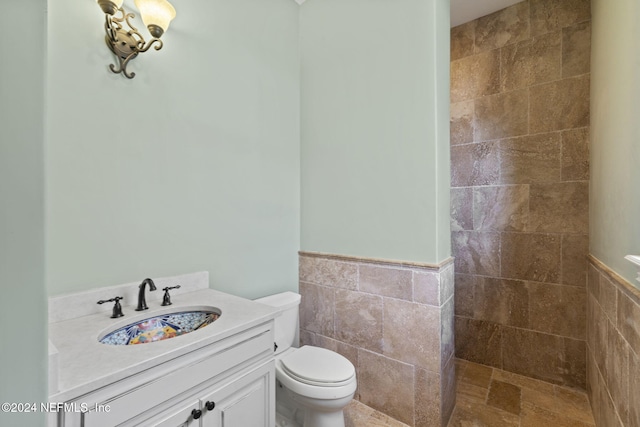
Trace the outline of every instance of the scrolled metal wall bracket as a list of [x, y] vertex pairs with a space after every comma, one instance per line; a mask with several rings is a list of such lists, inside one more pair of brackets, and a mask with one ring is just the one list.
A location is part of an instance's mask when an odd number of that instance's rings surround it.
[[[153, 46], [155, 50], [159, 50], [163, 47], [162, 36], [171, 19], [175, 16], [175, 9], [165, 0], [136, 0], [136, 5], [140, 8], [143, 20], [153, 38], [147, 42], [135, 26], [130, 21], [136, 16], [132, 13], [127, 13], [121, 6], [123, 0], [96, 0], [105, 14], [105, 41], [110, 50], [115, 54], [119, 62], [118, 66], [111, 63], [109, 67], [112, 72], [117, 74], [121, 73], [129, 79], [135, 78], [135, 73], [126, 71], [130, 61]], [[151, 11], [156, 13], [160, 10], [159, 18], [145, 13], [145, 7], [152, 2]]]
[[[105, 30], [106, 34], [105, 41], [111, 51], [115, 54], [119, 61], [119, 66], [116, 68], [115, 64], [110, 64], [109, 68], [115, 74], [121, 73], [126, 77], [130, 79], [135, 76], [135, 72], [129, 73], [126, 68], [129, 62], [136, 57], [139, 53], [146, 52], [155, 43], [155, 50], [160, 50], [163, 46], [163, 41], [156, 37], [145, 43], [144, 38], [137, 29], [131, 23], [129, 19], [134, 17], [134, 13], [126, 13], [120, 8], [121, 17], [106, 15]], [[125, 22], [130, 29], [126, 30], [122, 24]]]

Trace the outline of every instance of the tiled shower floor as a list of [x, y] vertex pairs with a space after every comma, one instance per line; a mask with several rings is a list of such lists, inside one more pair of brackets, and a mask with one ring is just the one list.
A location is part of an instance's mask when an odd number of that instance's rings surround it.
[[[448, 427], [589, 427], [595, 425], [589, 403], [585, 393], [522, 376], [490, 367], [456, 359], [456, 378], [457, 384], [456, 405]], [[345, 427], [405, 427], [406, 425], [386, 416], [357, 401], [353, 401], [345, 410]]]

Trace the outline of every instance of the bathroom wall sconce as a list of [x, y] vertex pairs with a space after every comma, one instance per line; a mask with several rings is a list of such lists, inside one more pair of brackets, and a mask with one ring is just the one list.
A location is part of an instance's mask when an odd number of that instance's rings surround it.
[[[154, 50], [159, 50], [164, 46], [160, 38], [167, 29], [171, 20], [175, 18], [176, 14], [174, 7], [166, 0], [133, 0], [140, 13], [143, 21], [153, 38], [147, 42], [135, 27], [131, 24], [130, 19], [134, 17], [134, 13], [126, 13], [122, 7], [123, 0], [96, 0], [105, 14], [105, 20], [106, 44], [119, 60], [119, 68], [111, 63], [110, 68], [113, 73], [121, 73], [126, 77], [130, 79], [136, 76], [134, 72], [129, 73], [126, 68], [129, 62], [140, 53], [145, 52], [155, 43]], [[123, 26], [124, 22], [128, 26], [128, 30]], [[116, 16], [117, 12], [121, 16]]]

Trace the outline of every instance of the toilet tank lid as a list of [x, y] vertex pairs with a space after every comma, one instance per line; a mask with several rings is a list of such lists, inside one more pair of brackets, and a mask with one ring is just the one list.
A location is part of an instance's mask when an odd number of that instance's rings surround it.
[[289, 291], [284, 292], [268, 296], [256, 299], [255, 301], [263, 304], [278, 308], [282, 310], [286, 310], [294, 307], [299, 305], [301, 298], [300, 294]]

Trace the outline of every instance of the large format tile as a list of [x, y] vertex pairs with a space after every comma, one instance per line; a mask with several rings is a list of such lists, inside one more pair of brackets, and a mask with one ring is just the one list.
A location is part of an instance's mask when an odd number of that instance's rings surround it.
[[562, 29], [562, 77], [569, 77], [590, 72], [590, 54], [591, 48], [590, 44], [591, 24], [590, 20]]
[[439, 374], [423, 369], [416, 369], [415, 399], [416, 403], [415, 427], [431, 427], [440, 426], [442, 414], [441, 407], [441, 387], [440, 389], [441, 379]]
[[440, 308], [406, 301], [391, 299], [385, 299], [384, 306], [383, 341], [383, 354], [391, 358], [439, 373], [441, 365], [441, 331]]
[[529, 282], [527, 286], [529, 290], [529, 318], [531, 328], [538, 331], [579, 339], [585, 339], [586, 333], [585, 329], [586, 323], [586, 289], [577, 287], [542, 283]]
[[473, 230], [473, 189], [469, 187], [464, 187], [462, 188], [451, 188], [451, 227], [452, 231]]
[[499, 144], [500, 164], [500, 184], [525, 184], [543, 182], [556, 182], [560, 180], [561, 174], [561, 156], [560, 133], [554, 132], [501, 140]]
[[504, 369], [524, 375], [558, 384], [563, 384], [563, 365], [564, 355], [562, 338], [554, 335], [540, 333], [527, 330], [505, 327], [503, 333], [503, 359]]
[[350, 289], [356, 289], [357, 285], [357, 264], [353, 263], [347, 263], [330, 259], [317, 257], [299, 256], [299, 273], [300, 281], [308, 282], [314, 284], [332, 287]]
[[452, 247], [456, 272], [470, 274], [477, 274], [489, 276], [499, 276], [500, 272], [500, 234], [493, 232], [460, 231], [458, 232], [452, 232]]
[[560, 276], [561, 242], [559, 235], [549, 234], [509, 233], [501, 233], [501, 277], [542, 282], [558, 283]]
[[477, 20], [475, 31], [475, 46], [476, 52], [480, 52], [494, 49], [529, 38], [529, 6], [528, 2], [521, 2], [514, 5], [482, 17]]
[[484, 143], [479, 143], [460, 145], [455, 145], [451, 147], [451, 163], [453, 166], [451, 170], [451, 187], [463, 187], [495, 184], [499, 183], [500, 166], [499, 159], [499, 147], [497, 142], [488, 142]]
[[364, 350], [359, 350], [359, 363], [358, 376], [360, 395], [360, 400], [365, 404], [405, 423], [412, 425], [414, 420], [414, 386], [415, 375], [413, 366]]
[[[563, 79], [531, 87], [529, 95], [529, 129], [531, 133], [537, 133], [577, 128], [588, 126], [590, 118], [589, 108], [590, 92], [590, 78], [587, 74], [581, 76]], [[478, 107], [476, 102], [476, 111]]]
[[529, 89], [520, 89], [508, 92], [485, 96], [475, 99], [474, 112], [474, 136], [476, 141], [485, 141], [524, 135], [529, 132]]
[[455, 352], [456, 356], [463, 359], [490, 366], [498, 367], [502, 367], [502, 329], [499, 325], [492, 322], [483, 321], [459, 317], [455, 317]]
[[455, 27], [451, 29], [451, 38], [450, 57], [452, 61], [458, 59], [474, 54], [474, 50], [475, 28], [477, 21], [474, 20]]
[[531, 34], [534, 37], [551, 31], [555, 31], [574, 24], [580, 22], [586, 21], [591, 19], [590, 0], [530, 0]]
[[564, 234], [562, 237], [562, 266], [561, 283], [574, 286], [586, 288], [587, 264], [587, 258], [589, 247], [589, 238], [587, 234]]
[[474, 101], [472, 100], [451, 103], [450, 108], [450, 141], [451, 145], [456, 145], [468, 143], [472, 143], [474, 140], [473, 115], [474, 109]]
[[543, 183], [531, 184], [529, 193], [530, 201], [530, 231], [540, 232], [567, 233], [588, 233], [589, 205], [588, 206], [589, 184], [585, 181], [576, 181], [575, 182]]
[[520, 420], [518, 416], [514, 414], [476, 402], [466, 400], [462, 400], [457, 403], [448, 427], [520, 427]]
[[508, 91], [554, 80], [560, 78], [562, 70], [561, 57], [561, 32], [549, 33], [536, 38], [530, 39], [504, 47], [501, 51], [501, 91]]
[[465, 57], [451, 62], [450, 71], [450, 99], [453, 103], [472, 99], [496, 93], [500, 90], [499, 82], [500, 76], [500, 60], [499, 51], [496, 50]]
[[504, 325], [522, 327], [529, 327], [530, 323], [530, 306], [533, 302], [530, 297], [528, 289], [522, 281], [486, 277], [479, 278], [475, 287], [473, 318], [479, 320], [483, 320]]
[[512, 413], [516, 415], [520, 415], [521, 409], [521, 390], [519, 386], [497, 380], [492, 380], [491, 383], [487, 400], [487, 404], [496, 408]]
[[524, 231], [527, 229], [529, 220], [529, 185], [504, 185], [500, 186], [494, 186], [478, 187], [473, 190], [473, 229], [480, 231]]
[[561, 175], [563, 181], [589, 180], [589, 127], [563, 131], [561, 135], [562, 139], [562, 170]]
[[378, 352], [382, 352], [383, 299], [379, 296], [353, 291], [337, 289], [335, 297], [335, 337], [340, 340], [348, 344]]
[[334, 289], [305, 282], [300, 282], [301, 305], [300, 306], [300, 325], [301, 329], [331, 337], [334, 335]]
[[359, 265], [359, 291], [377, 295], [386, 296], [408, 300], [413, 300], [412, 270], [402, 269], [373, 265]]

